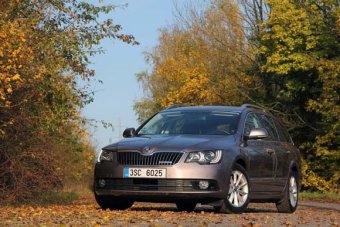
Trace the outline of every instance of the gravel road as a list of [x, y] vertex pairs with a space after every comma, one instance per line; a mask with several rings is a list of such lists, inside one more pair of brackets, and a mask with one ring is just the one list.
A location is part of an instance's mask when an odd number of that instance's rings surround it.
[[177, 212], [175, 206], [170, 204], [135, 203], [131, 209], [124, 211], [104, 211], [100, 210], [93, 200], [88, 200], [84, 199], [70, 205], [30, 206], [26, 205], [17, 207], [7, 206], [0, 207], [0, 226], [19, 226], [23, 225], [34, 226], [130, 226], [187, 226], [191, 227], [196, 226], [244, 226], [248, 227], [269, 226], [340, 226], [340, 217], [339, 204], [327, 204], [328, 208], [324, 207], [319, 209], [315, 203], [303, 202], [294, 214], [279, 214], [273, 204], [250, 204], [248, 210], [242, 214], [216, 214], [209, 206], [198, 206], [194, 212]]

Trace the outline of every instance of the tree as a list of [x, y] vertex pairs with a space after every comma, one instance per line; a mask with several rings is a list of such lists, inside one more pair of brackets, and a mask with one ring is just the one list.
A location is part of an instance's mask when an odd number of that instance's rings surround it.
[[[132, 36], [120, 34], [121, 27], [114, 24], [111, 19], [100, 21], [99, 15], [113, 10], [115, 6], [96, 6], [88, 3], [75, 0], [44, 0], [40, 1], [30, 0], [17, 1], [13, 0], [6, 1], [0, 0], [0, 6], [1, 10], [0, 15], [0, 201], [21, 201], [29, 199], [38, 194], [61, 188], [67, 179], [71, 179], [73, 174], [65, 174], [69, 171], [78, 172], [78, 176], [85, 173], [80, 171], [88, 161], [88, 154], [94, 150], [86, 141], [86, 133], [83, 127], [84, 120], [80, 115], [80, 110], [84, 105], [92, 100], [91, 93], [78, 85], [78, 80], [90, 81], [95, 73], [88, 67], [89, 61], [88, 57], [104, 51], [96, 47], [103, 38], [118, 39], [128, 43], [137, 44]], [[77, 170], [73, 161], [79, 164]]]
[[[339, 1], [268, 1], [271, 10], [267, 21], [263, 24], [264, 28], [260, 38], [260, 55], [262, 56], [261, 71], [262, 80], [267, 81], [266, 88], [267, 100], [278, 103], [281, 107], [280, 111], [289, 116], [295, 116], [288, 120], [294, 125], [293, 129], [297, 144], [301, 146], [309, 167], [305, 172], [306, 176], [304, 185], [311, 189], [322, 190], [329, 190], [329, 184], [339, 185], [340, 181], [338, 168], [339, 160], [339, 95], [340, 37], [337, 31], [337, 21], [339, 17]], [[320, 184], [321, 181], [311, 185], [308, 176], [325, 180], [330, 183]], [[274, 93], [270, 88], [275, 86]]]
[[[153, 65], [152, 73], [145, 72], [138, 74], [137, 78], [142, 84], [147, 96], [142, 101], [136, 102], [135, 107], [140, 121], [145, 120], [146, 116], [170, 105], [178, 103], [192, 105], [237, 105], [251, 98], [251, 93], [258, 95], [261, 86], [254, 77], [249, 76], [242, 70], [250, 61], [248, 54], [249, 52], [242, 26], [242, 20], [237, 5], [232, 1], [212, 1], [210, 7], [202, 12], [190, 8], [187, 15], [180, 14], [177, 24], [166, 29], [162, 29], [159, 39], [159, 43], [152, 53], [147, 54], [147, 61]], [[249, 87], [254, 89], [245, 89]]]

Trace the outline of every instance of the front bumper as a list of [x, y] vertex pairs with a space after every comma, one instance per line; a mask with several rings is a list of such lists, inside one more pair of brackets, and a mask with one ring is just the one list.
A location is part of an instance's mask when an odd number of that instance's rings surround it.
[[[118, 197], [129, 198], [139, 201], [174, 201], [184, 199], [193, 199], [198, 201], [207, 202], [226, 198], [228, 187], [229, 178], [228, 169], [221, 163], [217, 164], [203, 165], [195, 163], [186, 163], [180, 162], [172, 166], [160, 166], [168, 171], [166, 178], [160, 179], [138, 178], [123, 178], [123, 170], [125, 167], [160, 168], [159, 166], [130, 166], [120, 165], [116, 162], [102, 162], [95, 165], [95, 175], [94, 190], [97, 195], [110, 195]], [[204, 180], [209, 182], [209, 187], [206, 189], [200, 189], [198, 185], [200, 180]], [[99, 184], [99, 180], [105, 180], [105, 186]]]

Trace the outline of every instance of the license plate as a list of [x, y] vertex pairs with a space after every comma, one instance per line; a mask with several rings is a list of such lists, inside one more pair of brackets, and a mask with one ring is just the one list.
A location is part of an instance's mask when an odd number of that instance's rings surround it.
[[145, 168], [124, 168], [123, 177], [128, 178], [166, 178], [166, 169]]

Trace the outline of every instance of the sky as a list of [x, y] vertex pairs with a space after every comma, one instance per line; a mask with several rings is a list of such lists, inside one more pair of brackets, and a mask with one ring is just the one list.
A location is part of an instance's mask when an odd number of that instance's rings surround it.
[[[89, 131], [92, 136], [92, 141], [96, 148], [99, 149], [122, 138], [123, 130], [128, 127], [138, 127], [137, 118], [133, 109], [133, 105], [134, 101], [140, 99], [143, 94], [142, 89], [136, 79], [136, 73], [146, 70], [150, 70], [150, 66], [145, 62], [143, 52], [152, 50], [157, 43], [160, 28], [171, 25], [175, 21], [174, 10], [174, 0], [116, 0], [111, 2], [105, 1], [103, 3], [112, 3], [116, 5], [120, 5], [129, 4], [125, 7], [116, 8], [109, 16], [114, 19], [114, 23], [122, 25], [124, 34], [132, 34], [141, 45], [135, 46], [129, 45], [120, 41], [104, 40], [100, 46], [107, 50], [105, 54], [96, 55], [92, 60], [91, 68], [95, 70], [97, 79], [103, 81], [103, 84], [97, 83], [92, 83], [92, 88], [95, 92], [94, 98], [94, 102], [85, 107], [83, 111], [83, 116], [88, 119], [95, 119], [99, 121], [103, 120], [113, 124], [113, 129], [104, 129], [99, 123], [97, 128], [89, 127]], [[180, 6], [184, 4], [186, 0], [178, 0], [177, 3]], [[92, 3], [98, 4], [98, 0], [93, 0]]]

